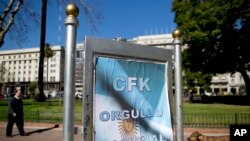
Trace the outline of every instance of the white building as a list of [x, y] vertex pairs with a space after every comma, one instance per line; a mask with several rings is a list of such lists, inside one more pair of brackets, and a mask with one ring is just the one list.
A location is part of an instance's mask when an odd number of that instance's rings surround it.
[[[28, 48], [24, 49], [6, 50], [0, 51], [0, 64], [7, 71], [3, 74], [4, 73], [0, 74], [2, 79], [1, 81], [0, 79], [0, 86], [2, 85], [2, 92], [8, 89], [9, 89], [11, 93], [14, 93], [15, 87], [21, 87], [22, 92], [26, 94], [28, 93], [28, 87], [30, 83], [34, 81], [38, 81], [39, 58], [40, 53], [39, 52], [40, 48]], [[64, 56], [64, 48], [61, 46], [51, 46], [51, 48], [54, 54], [53, 57], [49, 58], [47, 62], [47, 59], [45, 57], [44, 62], [44, 82], [45, 84], [49, 84], [49, 89], [57, 89], [59, 90], [63, 81]]]
[[80, 44], [80, 43], [76, 45], [76, 57], [75, 72], [75, 89], [76, 93], [78, 93], [82, 94], [83, 90], [82, 87], [83, 77], [84, 57], [85, 59], [84, 53], [85, 47], [84, 49], [84, 44]]
[[[1, 89], [3, 90], [10, 89], [11, 93], [14, 93], [15, 86], [20, 86], [22, 91], [26, 94], [29, 86], [30, 82], [38, 80], [39, 48], [29, 48], [27, 49], [22, 49], [12, 50], [0, 51], [0, 63], [7, 71], [4, 75], [0, 73], [0, 92], [2, 92]], [[63, 46], [51, 46], [54, 53], [54, 56], [48, 60], [48, 65], [45, 57], [44, 64], [44, 83], [49, 85], [49, 90], [63, 90], [63, 83], [64, 77], [63, 78], [64, 69], [64, 58], [65, 52]], [[228, 94], [234, 92], [239, 93], [241, 86], [244, 86], [244, 81], [240, 73], [235, 73], [234, 75], [228, 74], [219, 74], [213, 77], [211, 83], [211, 88], [213, 93], [220, 94]], [[133, 43], [151, 46], [173, 50], [172, 44], [173, 40], [172, 34], [159, 34], [157, 35], [151, 35], [139, 36], [126, 41]], [[76, 58], [75, 85], [76, 91], [82, 91], [83, 72], [84, 50], [84, 44], [77, 44], [76, 49]], [[47, 78], [47, 69], [48, 71], [48, 81]], [[187, 48], [186, 44], [183, 49]]]
[[245, 85], [244, 80], [240, 73], [236, 73], [232, 75], [228, 73], [226, 74], [218, 74], [212, 78], [211, 84], [211, 88], [216, 96], [217, 95], [221, 94], [224, 95], [240, 93], [240, 87], [244, 86]]
[[172, 44], [173, 40], [172, 34], [159, 34], [157, 35], [148, 35], [135, 37], [130, 40], [128, 40], [128, 42], [132, 42], [132, 43], [144, 45], [153, 46], [161, 48], [170, 49], [172, 50], [173, 48]]

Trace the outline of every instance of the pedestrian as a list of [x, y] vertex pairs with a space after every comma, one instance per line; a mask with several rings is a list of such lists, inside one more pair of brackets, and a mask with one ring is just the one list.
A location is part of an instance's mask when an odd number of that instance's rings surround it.
[[24, 125], [23, 110], [23, 106], [22, 95], [20, 89], [17, 89], [15, 94], [14, 97], [9, 97], [8, 106], [9, 110], [8, 111], [8, 121], [6, 131], [6, 136], [8, 137], [12, 137], [12, 131], [14, 123], [16, 123], [16, 125], [21, 136], [27, 136], [27, 135], [24, 130]]

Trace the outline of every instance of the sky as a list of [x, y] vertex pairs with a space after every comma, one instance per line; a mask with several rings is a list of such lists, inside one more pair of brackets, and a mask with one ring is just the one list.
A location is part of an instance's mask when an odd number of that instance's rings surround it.
[[[81, 7], [79, 6], [80, 13], [77, 18], [79, 21], [79, 25], [77, 29], [77, 43], [83, 43], [85, 36], [95, 36], [93, 37], [112, 39], [110, 38], [120, 37], [128, 39], [132, 39], [134, 37], [145, 35], [149, 35], [171, 33], [176, 28], [176, 24], [174, 22], [174, 13], [171, 12], [172, 0], [100, 0], [96, 0], [97, 4], [92, 8], [96, 8], [101, 14], [103, 18], [96, 24], [96, 31], [91, 30], [91, 26], [87, 23], [81, 10]], [[47, 14], [47, 31], [46, 43], [53, 45], [65, 45], [65, 34], [66, 34], [64, 21], [66, 17], [65, 10], [65, 6], [59, 6], [52, 1], [48, 3]], [[5, 43], [0, 49], [0, 50], [15, 49], [24, 48], [39, 47], [40, 33], [40, 28], [38, 25], [35, 29], [30, 31], [28, 35], [26, 40], [18, 43], [13, 42], [6, 34]], [[41, 5], [38, 1], [35, 6], [37, 9], [41, 9]]]

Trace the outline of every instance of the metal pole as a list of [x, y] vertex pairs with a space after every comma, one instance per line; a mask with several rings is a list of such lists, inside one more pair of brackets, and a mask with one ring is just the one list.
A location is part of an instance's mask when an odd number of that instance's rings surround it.
[[183, 125], [182, 127], [183, 121], [182, 117], [183, 113], [182, 95], [182, 66], [181, 49], [182, 42], [181, 39], [181, 35], [182, 37], [180, 30], [176, 29], [172, 34], [174, 39], [173, 43], [174, 47], [174, 56], [175, 60], [174, 64], [175, 72], [175, 87], [176, 105], [176, 141], [182, 141], [183, 139]]
[[67, 18], [65, 19], [66, 31], [66, 35], [65, 56], [65, 67], [64, 72], [65, 70], [64, 79], [64, 119], [63, 124], [64, 122], [63, 133], [63, 140], [66, 141], [73, 141], [74, 139], [74, 103], [75, 83], [75, 59], [76, 39], [76, 29], [78, 25], [78, 21], [76, 17], [78, 16], [79, 12], [78, 7], [74, 4], [71, 4], [67, 5], [66, 10]]

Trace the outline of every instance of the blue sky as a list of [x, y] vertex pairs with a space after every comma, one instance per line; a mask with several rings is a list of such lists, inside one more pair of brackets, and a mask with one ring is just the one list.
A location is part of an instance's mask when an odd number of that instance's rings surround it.
[[[171, 11], [172, 0], [100, 0], [102, 1], [96, 0], [99, 3], [93, 8], [97, 8], [102, 14], [103, 18], [100, 22], [96, 24], [97, 32], [92, 31], [90, 27], [87, 23], [82, 13], [78, 17], [79, 22], [79, 26], [77, 30], [77, 43], [83, 42], [84, 36], [93, 36], [103, 38], [108, 38], [121, 37], [125, 38], [130, 39], [134, 37], [148, 34], [152, 34], [171, 33], [176, 26], [174, 22], [174, 15]], [[65, 7], [62, 7], [61, 12], [59, 6], [52, 2], [48, 3], [47, 22], [47, 33], [46, 42], [52, 45], [65, 45], [65, 27], [64, 22], [66, 14], [65, 13]], [[26, 41], [17, 44], [9, 39], [8, 34], [5, 40], [5, 44], [0, 48], [2, 50], [18, 48], [23, 48], [38, 47], [40, 38], [40, 27], [36, 27], [34, 30], [30, 31]], [[40, 3], [37, 3], [38, 10], [40, 8]], [[61, 30], [57, 29], [61, 26]], [[61, 20], [59, 18], [61, 15]]]

